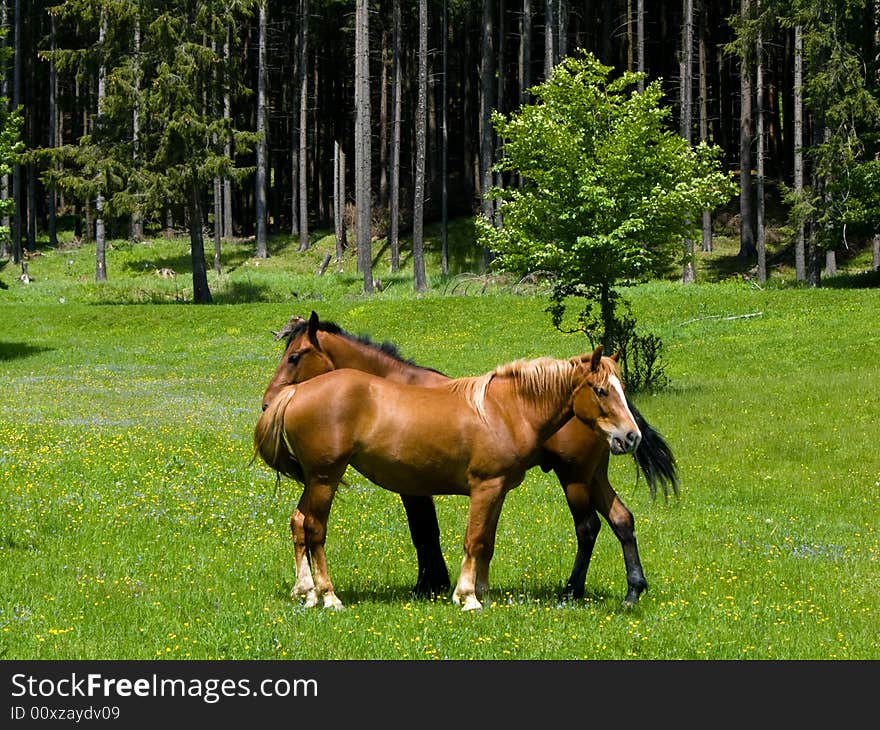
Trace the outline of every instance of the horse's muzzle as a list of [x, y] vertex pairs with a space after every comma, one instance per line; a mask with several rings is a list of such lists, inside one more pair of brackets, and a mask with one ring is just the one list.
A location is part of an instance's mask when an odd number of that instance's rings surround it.
[[622, 435], [615, 435], [610, 438], [610, 447], [613, 454], [620, 455], [634, 452], [637, 448], [641, 440], [641, 434], [636, 430], [631, 430]]

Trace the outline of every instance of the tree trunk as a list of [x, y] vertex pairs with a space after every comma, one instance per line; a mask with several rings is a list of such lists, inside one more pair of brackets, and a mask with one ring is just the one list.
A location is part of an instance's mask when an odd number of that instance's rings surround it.
[[424, 254], [424, 200], [425, 178], [427, 85], [428, 81], [427, 64], [427, 0], [419, 0], [419, 40], [418, 63], [418, 94], [415, 124], [416, 148], [413, 215], [413, 254], [414, 290], [421, 293], [427, 289]]
[[[765, 201], [764, 196], [765, 174], [764, 97], [764, 84], [763, 43], [762, 34], [759, 29], [757, 36], [756, 47], [756, 64], [757, 160], [756, 189], [757, 215], [757, 249], [758, 281], [763, 284], [767, 279], [766, 253], [765, 218]], [[761, 0], [757, 0], [757, 6], [759, 13]]]
[[[641, 74], [646, 72], [645, 56], [644, 15], [645, 11], [644, 6], [644, 0], [637, 0], [636, 8], [637, 20], [637, 72]], [[637, 87], [639, 92], [644, 91], [644, 79], [639, 79]]]
[[397, 272], [399, 268], [399, 212], [400, 178], [401, 120], [402, 75], [401, 62], [401, 0], [394, 0], [393, 6], [392, 65], [392, 113], [390, 158], [389, 223], [390, 223], [388, 240], [391, 256], [391, 272]]
[[[17, 156], [13, 165], [13, 195], [14, 205], [11, 224], [12, 250], [13, 264], [19, 264], [23, 261], [22, 250], [22, 225], [21, 202], [22, 198], [21, 181], [21, 164]], [[12, 108], [20, 108], [22, 93], [23, 48], [22, 37], [22, 23], [21, 0], [14, 0], [13, 11], [14, 39], [13, 89]]]
[[[756, 253], [753, 228], [751, 167], [752, 163], [751, 145], [752, 141], [752, 90], [750, 62], [748, 49], [742, 48], [741, 52], [740, 65], [740, 92], [741, 102], [740, 125], [740, 244], [739, 257], [750, 259], [754, 257]], [[751, 0], [741, 0], [741, 13], [744, 20], [751, 16]]]
[[268, 259], [266, 194], [267, 180], [267, 161], [266, 86], [266, 44], [268, 5], [268, 0], [261, 0], [259, 6], [258, 57], [257, 101], [257, 120], [256, 129], [258, 137], [256, 155], [255, 196], [255, 215], [256, 259]]
[[[681, 133], [689, 147], [692, 142], [692, 80], [693, 58], [693, 0], [685, 0], [684, 5], [682, 55], [681, 72]], [[696, 277], [694, 259], [694, 241], [689, 237], [684, 240], [684, 261], [681, 280], [685, 284], [693, 283]]]
[[307, 250], [309, 246], [308, 212], [307, 147], [308, 56], [309, 12], [310, 14], [309, 0], [301, 0], [300, 38], [299, 49], [299, 111], [298, 115], [299, 125], [298, 179], [299, 187], [298, 195], [299, 201], [299, 245], [298, 250], [302, 252]]
[[520, 104], [526, 104], [528, 96], [527, 90], [531, 87], [531, 53], [532, 31], [531, 0], [523, 0], [522, 14], [520, 21], [519, 71], [520, 91]]
[[[103, 210], [104, 202], [103, 191], [99, 186], [95, 206], [96, 213], [95, 230], [96, 254], [96, 281], [101, 282], [106, 281], [107, 277], [106, 256], [106, 243]], [[97, 117], [99, 121], [103, 113], [103, 108], [106, 90], [106, 66], [103, 58], [98, 71], [98, 82]], [[102, 50], [108, 27], [106, 10], [102, 9], [101, 14], [99, 37], [99, 46]]]
[[880, 233], [875, 234], [872, 240], [872, 268], [876, 270], [880, 269]]
[[368, 0], [356, 0], [355, 37], [355, 170], [356, 240], [359, 268], [363, 276], [364, 292], [371, 295], [374, 290], [372, 274], [371, 217], [372, 208], [371, 191], [371, 148], [369, 62], [369, 29]]
[[388, 201], [388, 111], [388, 66], [387, 62], [388, 50], [388, 31], [383, 27], [381, 35], [380, 92], [379, 125], [379, 206], [384, 208]]
[[[555, 57], [554, 29], [555, 25], [554, 10], [554, 0], [545, 0], [545, 19], [544, 52], [544, 80], [549, 79], [552, 73]], [[484, 18], [486, 13], [484, 0]]]
[[221, 256], [222, 196], [222, 182], [220, 176], [215, 176], [213, 184], [214, 222], [213, 231], [214, 254], [213, 261], [213, 268], [215, 273], [218, 277], [222, 274]]
[[481, 85], [481, 103], [480, 168], [480, 196], [482, 213], [487, 221], [493, 222], [494, 204], [487, 196], [492, 185], [493, 135], [491, 120], [491, 113], [494, 106], [495, 79], [494, 58], [494, 25], [492, 7], [492, 0], [483, 0], [482, 17], [481, 65], [480, 69]]
[[568, 33], [568, 19], [569, 13], [568, 0], [557, 0], [556, 18], [557, 22], [557, 34], [554, 52], [554, 66], [568, 53], [568, 45], [567, 41]]
[[347, 245], [345, 215], [346, 211], [345, 178], [345, 155], [341, 144], [335, 140], [334, 145], [334, 226], [336, 261], [341, 263]]
[[201, 198], [198, 186], [196, 169], [191, 170], [189, 207], [192, 272], [194, 303], [199, 304], [211, 303], [212, 299], [208, 284], [203, 235], [203, 219]]
[[[141, 33], [140, 14], [136, 8], [134, 15], [133, 24], [133, 56], [135, 93], [132, 112], [132, 135], [133, 165], [136, 170], [140, 162], [140, 116], [139, 97], [141, 77]], [[137, 201], [131, 215], [131, 222], [130, 233], [133, 240], [141, 241], [144, 236], [143, 216], [140, 205]]]
[[[232, 193], [232, 181], [226, 177], [223, 181], [223, 237], [229, 239], [233, 238]], [[228, 128], [232, 124], [231, 115], [231, 96], [229, 80], [227, 78], [224, 83], [224, 106], [223, 117]], [[231, 51], [231, 29], [227, 27], [223, 50], [224, 60], [224, 68], [228, 68]], [[232, 160], [232, 146], [231, 137], [227, 136], [224, 146], [224, 155], [227, 159]]]
[[441, 45], [442, 61], [441, 121], [441, 271], [444, 276], [448, 275], [448, 128], [447, 124], [448, 88], [448, 11], [447, 0], [443, 0], [442, 9]]
[[626, 18], [625, 22], [626, 32], [626, 64], [627, 71], [633, 72], [634, 70], [635, 31], [634, 33], [632, 0], [626, 0]]
[[[50, 61], [49, 72], [49, 147], [53, 149], [58, 146], [58, 137], [57, 73], [54, 61]], [[48, 187], [47, 204], [49, 245], [54, 248], [58, 247], [57, 230], [57, 191], [54, 183], [50, 183]], [[56, 48], [55, 19], [51, 13], [49, 17], [50, 31], [50, 48], [53, 52]], [[53, 162], [53, 168], [58, 166]]]
[[[700, 141], [709, 144], [708, 125], [708, 87], [707, 54], [707, 15], [704, 3], [700, 16], [699, 51], [699, 85], [700, 129]], [[701, 250], [705, 252], [711, 252], [713, 248], [712, 241], [712, 219], [710, 210], [703, 210], [701, 218], [701, 227], [702, 233]]]
[[[803, 47], [802, 28], [799, 24], [794, 31], [794, 142], [794, 187], [797, 200], [802, 200], [804, 195], [803, 122]], [[795, 259], [796, 281], [801, 282], [806, 282], [805, 229], [804, 221], [799, 221], [795, 244]]]

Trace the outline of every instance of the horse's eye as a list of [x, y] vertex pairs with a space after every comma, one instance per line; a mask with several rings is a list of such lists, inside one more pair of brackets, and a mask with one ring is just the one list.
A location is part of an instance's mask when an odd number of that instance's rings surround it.
[[301, 353], [297, 352], [292, 354], [288, 358], [288, 363], [291, 365], [296, 365], [301, 357]]
[[602, 398], [607, 397], [608, 393], [607, 389], [600, 387], [596, 387], [595, 391], [598, 397]]

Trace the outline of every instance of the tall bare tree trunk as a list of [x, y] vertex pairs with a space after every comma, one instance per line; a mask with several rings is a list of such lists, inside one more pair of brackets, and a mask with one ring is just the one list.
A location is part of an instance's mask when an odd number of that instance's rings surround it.
[[341, 263], [344, 255], [344, 251], [347, 246], [345, 217], [346, 209], [345, 178], [345, 154], [339, 141], [334, 141], [334, 226], [336, 261]]
[[189, 199], [191, 256], [194, 303], [199, 304], [212, 303], [212, 298], [208, 284], [204, 248], [202, 203], [197, 174], [194, 165], [190, 171], [190, 194]]
[[299, 104], [298, 123], [299, 139], [298, 164], [299, 240], [298, 250], [302, 252], [308, 249], [309, 245], [308, 213], [307, 146], [308, 58], [309, 6], [309, 0], [300, 0], [301, 15], [300, 24], [299, 60], [298, 64], [299, 76]]
[[[684, 0], [684, 7], [682, 56], [681, 69], [681, 134], [690, 147], [692, 141], [692, 91], [693, 81], [692, 77], [693, 63], [693, 0]], [[694, 259], [694, 241], [689, 237], [684, 240], [684, 261], [681, 280], [685, 284], [693, 283], [696, 277]]]
[[[49, 70], [49, 147], [54, 148], [58, 146], [58, 117], [57, 94], [57, 73], [54, 61], [50, 61]], [[48, 185], [47, 205], [48, 225], [48, 233], [50, 246], [57, 247], [58, 243], [57, 234], [57, 193], [54, 182]], [[55, 25], [55, 18], [51, 13], [49, 17], [50, 31], [50, 48], [53, 52], [56, 48]]]
[[268, 13], [268, 0], [260, 0], [259, 9], [257, 96], [257, 121], [256, 126], [257, 136], [255, 190], [255, 217], [256, 257], [260, 259], [268, 258], [267, 235], [267, 170], [268, 160], [266, 96], [267, 71], [266, 66], [266, 52]]
[[556, 46], [554, 36], [555, 25], [554, 8], [555, 0], [545, 0], [545, 24], [544, 47], [544, 76], [545, 80], [550, 78], [555, 62], [555, 50]]
[[[228, 178], [224, 178], [222, 182], [223, 192], [223, 212], [222, 216], [223, 226], [223, 237], [229, 239], [233, 237], [232, 192], [232, 181]], [[231, 126], [231, 93], [229, 79], [225, 77], [223, 87], [223, 118], [227, 126]], [[228, 68], [231, 51], [231, 29], [227, 28], [223, 49], [224, 61], [224, 68]], [[232, 155], [232, 146], [231, 137], [227, 136], [224, 142], [224, 156], [231, 161]]]
[[425, 179], [427, 92], [428, 77], [427, 68], [427, 0], [419, 0], [419, 40], [418, 63], [418, 93], [415, 126], [416, 147], [413, 214], [413, 254], [414, 288], [415, 292], [422, 292], [427, 290], [424, 254], [424, 201]]
[[359, 268], [363, 276], [364, 292], [370, 295], [374, 290], [372, 275], [371, 216], [372, 209], [371, 188], [371, 142], [369, 68], [369, 8], [368, 0], [356, 0], [355, 40], [355, 179], [356, 231], [357, 255]]
[[[706, 5], [703, 1], [700, 16], [699, 49], [699, 76], [700, 140], [708, 144], [709, 140], [708, 131], [708, 87], [707, 54], [707, 39], [708, 29]], [[712, 219], [710, 210], [703, 210], [701, 216], [701, 250], [705, 252], [711, 252], [713, 248], [712, 239]]]
[[[140, 148], [141, 142], [139, 93], [142, 75], [141, 60], [141, 20], [138, 8], [135, 8], [133, 24], [133, 55], [135, 94], [132, 112], [132, 136], [133, 160], [135, 168], [140, 164]], [[131, 215], [130, 235], [134, 241], [141, 241], [144, 236], [143, 216], [140, 202], [136, 201], [134, 210]]]
[[[21, 164], [17, 157], [13, 165], [13, 194], [14, 205], [11, 224], [12, 250], [13, 263], [20, 264], [23, 260], [22, 241], [22, 223], [21, 202], [22, 198], [21, 181]], [[13, 88], [12, 104], [13, 108], [17, 108], [21, 105], [23, 57], [21, 0], [14, 0], [13, 11], [14, 37]]]
[[397, 272], [399, 268], [399, 221], [400, 171], [402, 84], [401, 51], [401, 0], [394, 0], [393, 5], [392, 58], [392, 113], [390, 159], [389, 238], [389, 243], [391, 258], [391, 272]]
[[[759, 28], [756, 43], [756, 103], [757, 153], [756, 192], [757, 212], [757, 238], [756, 245], [758, 272], [758, 281], [763, 284], [767, 278], [766, 253], [764, 185], [765, 185], [765, 150], [764, 119], [763, 42], [762, 32]], [[761, 0], [757, 0], [757, 7], [760, 14]]]
[[554, 66], [568, 53], [568, 35], [569, 13], [568, 0], [557, 0], [556, 16], [557, 26], [557, 33], [554, 54]]
[[[646, 69], [645, 58], [645, 37], [644, 16], [645, 12], [644, 5], [644, 0], [637, 0], [636, 8], [637, 20], [637, 69], [638, 73], [645, 73]], [[644, 91], [644, 79], [639, 79], [637, 87], [639, 92]]]
[[480, 104], [481, 102], [480, 123], [480, 195], [482, 212], [487, 221], [494, 221], [494, 202], [487, 197], [492, 185], [493, 133], [491, 122], [491, 114], [494, 107], [495, 75], [493, 0], [483, 0], [482, 17], [481, 65], [480, 69], [481, 85]]
[[[0, 200], [5, 201], [9, 200], [10, 190], [10, 178], [8, 174], [4, 174], [0, 179]], [[5, 68], [0, 71], [0, 96], [8, 99], [10, 97], [9, 86], [9, 79]], [[7, 3], [4, 1], [0, 3], [0, 27], [8, 27], [8, 12]], [[10, 256], [10, 246], [5, 237], [0, 238], [0, 258], [5, 258]], [[10, 215], [5, 211], [0, 218], [0, 225], [6, 228], [10, 228]], [[8, 35], [5, 35], [0, 41], [0, 46], [5, 50], [8, 46]]]
[[531, 0], [523, 0], [522, 12], [520, 20], [519, 72], [520, 90], [520, 104], [526, 104], [528, 95], [527, 91], [531, 84], [531, 58], [532, 24]]
[[[794, 30], [794, 180], [795, 193], [798, 200], [802, 200], [804, 193], [804, 169], [803, 146], [804, 141], [803, 126], [803, 46], [802, 27], [798, 24]], [[796, 281], [801, 282], [806, 282], [805, 228], [804, 221], [799, 221], [795, 244], [795, 261]]]
[[634, 72], [635, 42], [635, 33], [633, 23], [633, 13], [632, 0], [626, 0], [626, 18], [625, 22], [626, 32], [626, 49], [627, 71]]
[[448, 275], [448, 136], [447, 117], [448, 95], [448, 7], [447, 0], [443, 0], [442, 6], [441, 41], [442, 68], [441, 115], [441, 269], [443, 276]]
[[[96, 258], [96, 281], [102, 282], [107, 280], [105, 227], [103, 216], [104, 197], [103, 190], [99, 188], [95, 202], [96, 216], [95, 226]], [[97, 116], [99, 121], [103, 113], [103, 108], [106, 91], [106, 66], [103, 56], [98, 71], [98, 83]], [[106, 10], [102, 8], [101, 12], [99, 36], [99, 44], [102, 54], [104, 53], [103, 45], [107, 36], [108, 24]]]
[[388, 30], [383, 27], [381, 32], [380, 71], [379, 145], [379, 206], [385, 207], [388, 201], [388, 176], [387, 172], [388, 162], [388, 68]]
[[[751, 169], [752, 165], [752, 92], [750, 50], [744, 47], [741, 51], [740, 66], [740, 92], [741, 102], [740, 125], [740, 249], [738, 255], [743, 258], [752, 259], [756, 253], [753, 226]], [[751, 18], [751, 0], [741, 0], [741, 14], [744, 20]]]

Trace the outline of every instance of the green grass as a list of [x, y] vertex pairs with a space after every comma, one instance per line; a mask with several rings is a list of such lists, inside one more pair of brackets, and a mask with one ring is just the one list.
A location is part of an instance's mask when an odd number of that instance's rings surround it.
[[[433, 659], [707, 658], [712, 659], [880, 659], [880, 455], [875, 438], [880, 416], [880, 293], [870, 289], [759, 288], [737, 277], [684, 288], [670, 281], [648, 284], [629, 291], [640, 324], [663, 337], [670, 386], [659, 394], [638, 396], [639, 409], [668, 440], [680, 463], [681, 499], [651, 499], [630, 458], [612, 460], [611, 479], [633, 512], [649, 589], [636, 609], [621, 608], [626, 586], [620, 547], [606, 524], [599, 536], [583, 600], [559, 599], [574, 553], [574, 532], [558, 482], [537, 470], [506, 499], [485, 611], [465, 615], [447, 599], [414, 601], [415, 557], [398, 497], [354, 476], [333, 505], [327, 547], [330, 572], [347, 611], [306, 610], [288, 598], [294, 571], [287, 522], [300, 488], [251, 462], [251, 434], [262, 394], [282, 352], [269, 331], [313, 308], [352, 332], [395, 341], [405, 356], [453, 375], [476, 374], [518, 357], [567, 356], [588, 349], [581, 339], [552, 330], [541, 293], [498, 278], [475, 290], [466, 250], [449, 280], [433, 276], [434, 290], [415, 298], [404, 275], [386, 278], [391, 287], [371, 298], [363, 297], [349, 259], [342, 274], [313, 275], [328, 240], [302, 258], [277, 241], [271, 258], [257, 267], [244, 242], [228, 245], [229, 272], [211, 282], [218, 307], [160, 305], [189, 297], [185, 273], [171, 281], [160, 279], [143, 263], [185, 266], [186, 243], [113, 244], [108, 285], [92, 285], [89, 246], [44, 253], [28, 262], [33, 284], [20, 285], [11, 266], [4, 268], [0, 330], [0, 565], [0, 659], [168, 658]], [[458, 496], [437, 499], [444, 551], [453, 577], [457, 576], [467, 502]]]

